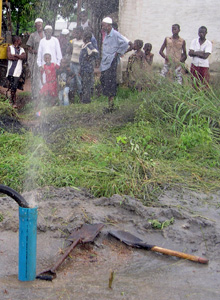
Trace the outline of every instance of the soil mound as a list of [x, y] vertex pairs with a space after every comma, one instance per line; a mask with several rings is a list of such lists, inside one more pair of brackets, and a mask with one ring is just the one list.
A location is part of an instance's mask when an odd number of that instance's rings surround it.
[[24, 127], [18, 119], [14, 117], [5, 115], [6, 116], [0, 115], [0, 129], [3, 129], [1, 130], [13, 133], [21, 133], [24, 128]]
[[[29, 284], [25, 283], [25, 294], [23, 284], [17, 281], [16, 267], [17, 263], [18, 208], [16, 203], [7, 197], [0, 198], [0, 212], [3, 219], [0, 223], [1, 239], [0, 251], [1, 255], [0, 287], [7, 292], [2, 299], [13, 299], [14, 294], [18, 300], [25, 296], [29, 299], [61, 299], [61, 294], [66, 299], [143, 299], [152, 299], [163, 296], [163, 299], [220, 299], [219, 281], [220, 261], [215, 259], [220, 256], [220, 226], [218, 221], [220, 212], [219, 195], [208, 195], [185, 191], [167, 191], [158, 200], [155, 206], [149, 207], [143, 206], [140, 201], [131, 197], [115, 195], [110, 198], [95, 198], [86, 191], [72, 188], [60, 188], [46, 187], [23, 194], [24, 198], [31, 203], [38, 206], [38, 250], [37, 267], [39, 272], [54, 264], [62, 252], [61, 249], [67, 245], [66, 239], [74, 229], [78, 228], [85, 223], [104, 223], [105, 227], [93, 244], [87, 244], [77, 247], [58, 271], [58, 275], [53, 284], [36, 280]], [[208, 258], [209, 264], [203, 265], [189, 261], [134, 248], [128, 247], [107, 234], [110, 229], [126, 230], [148, 243], [174, 250]], [[115, 276], [112, 289], [108, 289], [109, 277], [113, 269]]]

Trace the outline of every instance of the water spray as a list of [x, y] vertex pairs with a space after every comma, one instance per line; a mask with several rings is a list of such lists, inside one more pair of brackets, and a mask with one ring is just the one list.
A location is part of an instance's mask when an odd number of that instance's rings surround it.
[[7, 186], [0, 185], [0, 193], [4, 193], [12, 198], [18, 203], [19, 207], [19, 256], [18, 277], [19, 281], [30, 281], [35, 280], [36, 276], [36, 251], [37, 229], [37, 207], [30, 208], [26, 200], [18, 193], [14, 190]]

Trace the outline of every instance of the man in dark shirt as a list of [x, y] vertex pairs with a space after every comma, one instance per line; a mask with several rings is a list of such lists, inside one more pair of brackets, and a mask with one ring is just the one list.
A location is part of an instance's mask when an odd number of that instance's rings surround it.
[[94, 82], [94, 63], [98, 56], [98, 51], [94, 47], [92, 44], [91, 39], [92, 37], [92, 33], [88, 31], [85, 31], [83, 35], [83, 40], [84, 44], [82, 49], [80, 53], [79, 61], [80, 65], [80, 73], [82, 81], [82, 102], [85, 103], [90, 103], [91, 101], [91, 92], [93, 88]]

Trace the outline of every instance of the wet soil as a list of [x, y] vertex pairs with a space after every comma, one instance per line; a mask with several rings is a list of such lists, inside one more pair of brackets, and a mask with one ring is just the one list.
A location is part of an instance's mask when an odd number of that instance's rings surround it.
[[[104, 223], [104, 227], [93, 243], [77, 246], [68, 258], [57, 271], [57, 278], [50, 282], [36, 280], [32, 282], [18, 282], [18, 206], [13, 200], [7, 197], [0, 198], [0, 213], [4, 220], [0, 222], [0, 299], [11, 299], [15, 300], [32, 299], [99, 299], [103, 300], [112, 299], [169, 299], [175, 300], [182, 299], [204, 300], [209, 299], [216, 300], [220, 298], [220, 225], [219, 221], [220, 211], [220, 194], [210, 195], [201, 194], [185, 190], [167, 190], [158, 199], [154, 206], [150, 207], [143, 206], [140, 201], [127, 196], [114, 195], [110, 198], [95, 198], [86, 191], [69, 188], [62, 188], [47, 187], [23, 194], [26, 200], [38, 206], [37, 266], [37, 273], [53, 265], [61, 255], [63, 249], [69, 245], [66, 239], [74, 229], [78, 228], [85, 223]], [[182, 259], [136, 248], [132, 248], [123, 244], [108, 234], [111, 229], [120, 229], [128, 231], [139, 237], [145, 242], [166, 248], [204, 257], [209, 259], [209, 264], [205, 265]], [[174, 223], [162, 229], [153, 229], [151, 219], [162, 222], [174, 218]], [[114, 271], [115, 276], [111, 288], [109, 288], [109, 276]]]
[[[220, 211], [220, 192], [215, 194], [203, 194], [185, 190], [166, 190], [151, 207], [143, 206], [139, 200], [126, 196], [115, 195], [110, 198], [95, 198], [86, 191], [72, 188], [62, 188], [47, 187], [23, 194], [26, 200], [38, 206], [37, 265], [37, 273], [52, 266], [58, 259], [69, 243], [67, 239], [73, 230], [79, 228], [85, 223], [104, 223], [104, 227], [93, 243], [77, 246], [68, 258], [57, 271], [57, 278], [50, 282], [36, 280], [32, 282], [19, 282], [18, 277], [18, 206], [13, 200], [7, 197], [0, 197], [0, 300], [19, 300], [28, 299], [33, 300], [84, 299], [98, 300], [119, 299], [134, 300], [141, 299], [186, 300], [215, 300], [220, 299], [220, 225], [219, 221]], [[10, 120], [2, 121], [7, 131], [16, 128], [28, 128], [43, 135], [47, 143], [52, 144], [57, 140], [57, 133], [68, 128], [85, 126], [106, 128], [120, 126], [133, 121], [134, 115], [134, 109], [130, 107], [107, 115], [100, 113], [77, 113], [73, 117], [64, 116], [57, 110], [46, 118], [40, 118], [10, 126]], [[135, 235], [150, 244], [203, 257], [209, 259], [209, 264], [205, 265], [182, 259], [136, 248], [132, 248], [125, 245], [108, 234], [111, 229], [125, 230]], [[150, 220], [156, 220], [162, 223], [173, 219], [174, 223], [162, 229], [154, 229]], [[109, 288], [109, 278], [113, 271], [115, 275], [111, 288]], [[68, 108], [71, 116], [74, 114], [74, 105]], [[81, 136], [86, 139], [95, 137]]]

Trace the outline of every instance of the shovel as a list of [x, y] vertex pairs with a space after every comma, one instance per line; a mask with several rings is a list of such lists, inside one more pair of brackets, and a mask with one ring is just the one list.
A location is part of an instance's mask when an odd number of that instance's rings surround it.
[[188, 254], [163, 248], [154, 245], [150, 245], [144, 242], [139, 238], [135, 236], [128, 232], [119, 230], [120, 231], [110, 231], [109, 234], [113, 236], [129, 246], [146, 249], [146, 250], [150, 250], [156, 252], [162, 253], [164, 254], [178, 257], [205, 264], [209, 263], [207, 259], [192, 255]]
[[80, 243], [86, 243], [94, 241], [95, 238], [99, 233], [104, 226], [104, 224], [84, 224], [80, 229], [76, 230], [73, 231], [73, 232], [67, 240], [74, 242], [68, 247], [66, 251], [63, 255], [52, 268], [43, 271], [36, 276], [36, 279], [51, 281], [55, 278], [56, 278], [56, 272], [55, 272], [57, 269], [63, 262], [68, 256], [73, 249]]

